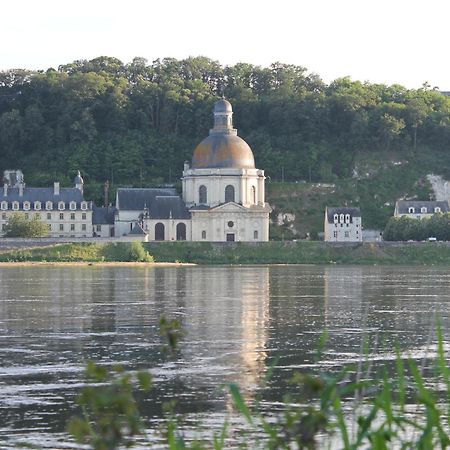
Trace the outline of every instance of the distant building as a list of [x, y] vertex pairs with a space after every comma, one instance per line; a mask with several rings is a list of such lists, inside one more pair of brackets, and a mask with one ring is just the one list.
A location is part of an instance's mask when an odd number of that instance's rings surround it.
[[414, 201], [398, 200], [396, 203], [394, 213], [394, 217], [400, 217], [404, 216], [415, 219], [419, 219], [428, 218], [437, 213], [449, 213], [449, 206], [447, 201]]
[[324, 240], [330, 242], [362, 242], [362, 226], [360, 209], [351, 207], [326, 207], [325, 213], [324, 230]]
[[[238, 136], [232, 120], [232, 106], [226, 99], [220, 99], [214, 105], [214, 125], [209, 134], [194, 150], [192, 164], [185, 162], [182, 179], [182, 193], [180, 197], [174, 188], [117, 188], [115, 206], [103, 208], [95, 207], [83, 198], [84, 182], [79, 172], [74, 181], [74, 188], [62, 188], [56, 181], [53, 188], [25, 188], [22, 171], [5, 171], [5, 182], [0, 205], [1, 209], [0, 230], [4, 229], [11, 212], [24, 212], [27, 218], [37, 217], [48, 223], [51, 237], [117, 237], [125, 240], [138, 239], [153, 241], [241, 241], [260, 242], [269, 240], [269, 215], [271, 208], [265, 201], [265, 171], [256, 168], [253, 153], [248, 144]], [[107, 203], [107, 187], [105, 183], [105, 203]]]
[[269, 241], [269, 214], [271, 210], [265, 199], [265, 180], [264, 171], [256, 168], [252, 150], [245, 141], [238, 136], [232, 122], [232, 105], [222, 98], [214, 104], [214, 125], [209, 134], [194, 150], [192, 164], [185, 163], [182, 180], [182, 197], [178, 195], [174, 189], [159, 189], [155, 188], [137, 189], [118, 189], [116, 197], [115, 236], [127, 236], [134, 231], [137, 224], [147, 233], [149, 241], [185, 240], [192, 241]]
[[92, 203], [85, 200], [83, 194], [84, 182], [79, 171], [74, 180], [74, 188], [61, 188], [59, 182], [55, 182], [53, 187], [43, 188], [26, 187], [22, 171], [4, 171], [4, 181], [3, 190], [0, 194], [0, 235], [3, 235], [7, 223], [11, 214], [22, 213], [26, 219], [39, 219], [48, 225], [50, 237], [92, 237]]

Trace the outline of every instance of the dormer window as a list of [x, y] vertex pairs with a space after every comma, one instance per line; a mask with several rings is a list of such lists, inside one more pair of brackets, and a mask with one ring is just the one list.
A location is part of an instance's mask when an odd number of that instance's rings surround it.
[[29, 201], [25, 201], [24, 203], [23, 201], [23, 209], [28, 211], [29, 209], [30, 211], [30, 203]]
[[414, 211], [414, 207], [409, 207], [408, 209], [408, 213], [413, 214], [414, 214], [415, 210]]
[[427, 208], [425, 207], [421, 207], [421, 214], [426, 214], [427, 212]]
[[2, 201], [1, 204], [1, 210], [7, 210], [8, 208], [8, 202], [4, 201]]
[[344, 214], [340, 214], [339, 222], [342, 223], [344, 223]]
[[350, 216], [351, 215], [347, 214], [345, 216], [345, 223], [348, 223], [346, 224], [350, 223]]
[[34, 204], [34, 209], [37, 210], [41, 210], [41, 202], [39, 201], [35, 201]]
[[60, 210], [64, 210], [65, 208], [65, 203], [61, 201], [59, 202], [58, 203], [58, 209]]
[[441, 213], [441, 208], [439, 207], [435, 207], [434, 209], [434, 213]]
[[334, 214], [333, 219], [333, 220], [335, 224], [338, 223], [338, 214]]
[[71, 201], [69, 205], [69, 209], [72, 210], [76, 210], [76, 202], [72, 201]]
[[13, 202], [12, 203], [12, 208], [14, 211], [18, 211], [19, 209], [19, 202], [15, 201]]
[[46, 204], [46, 210], [52, 210], [53, 208], [53, 203], [51, 201], [47, 201]]
[[82, 203], [81, 201], [81, 209], [83, 210], [87, 210], [87, 202], [83, 201]]

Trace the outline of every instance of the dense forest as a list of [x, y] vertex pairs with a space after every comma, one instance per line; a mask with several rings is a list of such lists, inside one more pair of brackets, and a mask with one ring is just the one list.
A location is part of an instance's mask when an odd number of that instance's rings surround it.
[[12, 70], [0, 72], [0, 169], [21, 168], [29, 185], [44, 185], [56, 179], [68, 183], [79, 168], [88, 184], [100, 186], [107, 178], [114, 185], [152, 185], [177, 181], [185, 160], [190, 160], [194, 148], [207, 134], [212, 125], [212, 104], [222, 94], [233, 103], [235, 126], [254, 151], [258, 167], [264, 168], [272, 180], [331, 181], [354, 176], [355, 162], [361, 154], [404, 153], [413, 159], [419, 154], [434, 154], [433, 162], [445, 157], [450, 146], [450, 99], [426, 84], [421, 89], [409, 90], [399, 85], [369, 84], [343, 77], [326, 85], [318, 75], [310, 73], [303, 67], [278, 63], [263, 67], [242, 63], [227, 67], [205, 57], [194, 57], [183, 60], [168, 58], [148, 63], [143, 57], [126, 64], [113, 57], [100, 57], [89, 61], [83, 60], [42, 71]]

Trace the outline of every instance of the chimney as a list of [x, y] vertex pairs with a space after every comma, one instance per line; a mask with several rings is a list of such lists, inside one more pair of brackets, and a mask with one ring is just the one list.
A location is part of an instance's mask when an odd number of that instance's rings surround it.
[[60, 183], [58, 182], [54, 182], [54, 194], [55, 196], [59, 196], [60, 194]]
[[19, 193], [19, 197], [23, 197], [24, 188], [24, 184], [23, 183], [19, 183], [18, 185]]
[[8, 184], [6, 183], [4, 183], [3, 191], [3, 195], [6, 197], [8, 194]]

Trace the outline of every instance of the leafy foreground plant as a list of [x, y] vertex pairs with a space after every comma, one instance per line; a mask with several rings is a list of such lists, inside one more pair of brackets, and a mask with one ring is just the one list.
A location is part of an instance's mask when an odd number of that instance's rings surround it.
[[[390, 376], [385, 367], [378, 375], [370, 374], [373, 381], [367, 381], [371, 366], [367, 357], [365, 379], [361, 381], [361, 371], [351, 367], [344, 368], [338, 375], [323, 374], [315, 375], [296, 373], [291, 380], [292, 391], [284, 397], [284, 412], [277, 415], [264, 413], [258, 398], [252, 406], [246, 403], [237, 385], [233, 384], [228, 386], [237, 411], [247, 423], [248, 430], [243, 437], [246, 441], [244, 448], [289, 449], [342, 448], [348, 450], [363, 448], [382, 450], [394, 448], [409, 449], [442, 449], [450, 447], [450, 371], [445, 357], [443, 335], [439, 327], [434, 371], [425, 378], [416, 362], [411, 359], [404, 360], [398, 349], [395, 368]], [[144, 429], [133, 394], [132, 376], [118, 370], [111, 372], [90, 362], [87, 371], [88, 381], [98, 383], [84, 389], [78, 400], [83, 409], [83, 417], [72, 420], [68, 431], [80, 442], [87, 443], [96, 450], [114, 449], [121, 445], [131, 446], [135, 435]], [[219, 435], [214, 435], [210, 442], [187, 442], [170, 411], [167, 420], [167, 431], [161, 434], [161, 438], [170, 450], [187, 449], [227, 449], [230, 426], [226, 420]], [[163, 319], [161, 324], [166, 337], [179, 332], [179, 324]], [[146, 390], [151, 388], [151, 378], [148, 373], [139, 372], [137, 376], [138, 386]], [[411, 414], [411, 405], [416, 405], [416, 412]], [[354, 420], [349, 416], [352, 409]]]

